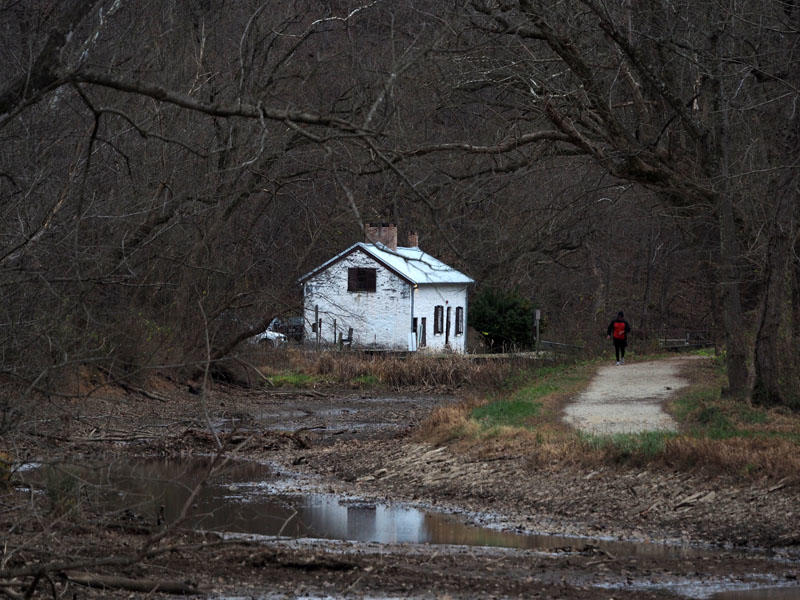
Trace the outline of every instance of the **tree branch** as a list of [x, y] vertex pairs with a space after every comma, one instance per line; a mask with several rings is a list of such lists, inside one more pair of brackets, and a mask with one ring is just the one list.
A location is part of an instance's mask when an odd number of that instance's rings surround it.
[[238, 117], [258, 120], [262, 119], [332, 128], [357, 134], [370, 135], [368, 131], [346, 120], [300, 110], [272, 108], [240, 102], [230, 104], [201, 102], [190, 96], [170, 90], [160, 86], [140, 81], [132, 81], [112, 76], [87, 68], [74, 75], [73, 81], [97, 85], [116, 90], [145, 96], [186, 109], [217, 117]]
[[563, 142], [575, 145], [575, 138], [563, 132], [552, 130], [545, 130], [521, 135], [512, 139], [506, 140], [494, 145], [477, 145], [464, 142], [453, 142], [429, 145], [412, 150], [400, 152], [402, 156], [408, 157], [419, 156], [440, 152], [446, 152], [455, 150], [478, 154], [499, 154], [507, 152], [528, 144], [544, 141]]

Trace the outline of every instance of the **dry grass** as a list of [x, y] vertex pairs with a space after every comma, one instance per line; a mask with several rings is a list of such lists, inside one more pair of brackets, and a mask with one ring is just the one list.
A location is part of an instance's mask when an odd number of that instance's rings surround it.
[[465, 355], [448, 354], [440, 355], [417, 354], [406, 356], [352, 352], [315, 352], [289, 348], [270, 353], [267, 361], [258, 361], [260, 371], [267, 376], [287, 372], [299, 373], [316, 376], [321, 383], [347, 384], [368, 382], [397, 389], [412, 387], [461, 389], [465, 388], [492, 389], [502, 386], [505, 381], [519, 371], [532, 368], [538, 362], [528, 358], [481, 359]]
[[436, 408], [422, 424], [416, 434], [416, 438], [438, 445], [461, 439], [477, 437], [480, 426], [476, 422], [470, 419], [470, 413], [475, 404], [470, 399], [455, 405], [441, 406]]
[[734, 438], [723, 440], [699, 439], [682, 436], [667, 442], [663, 458], [668, 463], [686, 470], [700, 470], [713, 473], [721, 473], [737, 477], [765, 477], [769, 479], [797, 478], [800, 474], [800, 455], [797, 443], [779, 439], [757, 438]]

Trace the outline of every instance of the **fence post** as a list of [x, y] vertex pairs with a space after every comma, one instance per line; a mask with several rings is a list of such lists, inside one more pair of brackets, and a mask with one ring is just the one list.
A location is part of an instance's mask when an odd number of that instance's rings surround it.
[[316, 350], [319, 351], [320, 345], [321, 332], [320, 332], [319, 309], [318, 305], [315, 305], [314, 312], [315, 319], [316, 339]]

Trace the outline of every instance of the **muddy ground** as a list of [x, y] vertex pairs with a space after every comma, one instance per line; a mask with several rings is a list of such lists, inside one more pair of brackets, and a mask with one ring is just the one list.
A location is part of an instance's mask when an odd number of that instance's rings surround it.
[[[19, 599], [34, 586], [33, 597], [106, 598], [153, 597], [149, 591], [130, 591], [136, 582], [152, 591], [156, 583], [169, 581], [204, 598], [323, 598], [643, 598], [708, 597], [717, 585], [797, 585], [800, 552], [800, 487], [797, 480], [749, 481], [673, 471], [542, 465], [499, 446], [478, 452], [448, 445], [430, 446], [414, 437], [415, 426], [438, 404], [458, 401], [455, 396], [423, 389], [401, 395], [353, 390], [261, 391], [217, 384], [205, 400], [185, 386], [166, 383], [161, 390], [98, 392], [89, 400], [53, 399], [30, 408], [0, 447], [19, 461], [42, 461], [213, 453], [218, 444], [207, 424], [219, 428], [216, 438], [235, 454], [293, 474], [297, 489], [339, 492], [369, 500], [386, 500], [442, 509], [471, 521], [516, 531], [582, 536], [553, 552], [493, 548], [314, 541], [310, 542], [225, 540], [214, 534], [165, 529], [164, 523], [133, 520], [130, 515], [93, 514], [90, 506], [56, 512], [45, 494], [36, 494], [19, 483], [1, 496], [0, 525], [4, 538], [0, 566], [0, 594]], [[586, 536], [692, 546], [703, 551], [621, 554], [597, 548]], [[146, 556], [136, 556], [136, 548], [162, 534]], [[105, 576], [106, 589], [84, 587], [78, 580], [99, 582]], [[37, 580], [33, 573], [47, 565], [45, 576]]]

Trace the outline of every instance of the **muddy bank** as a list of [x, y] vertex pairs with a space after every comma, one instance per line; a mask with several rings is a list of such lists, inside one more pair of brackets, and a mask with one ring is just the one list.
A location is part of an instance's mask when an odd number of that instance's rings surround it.
[[660, 541], [731, 548], [749, 546], [766, 548], [789, 555], [800, 556], [800, 522], [798, 518], [798, 486], [796, 482], [741, 482], [676, 472], [602, 468], [588, 471], [573, 467], [553, 469], [534, 466], [523, 456], [508, 455], [499, 447], [493, 455], [483, 457], [396, 439], [381, 441], [354, 441], [342, 447], [310, 449], [302, 453], [303, 467], [365, 495], [409, 500], [502, 514], [506, 525], [539, 532]]
[[[187, 582], [203, 597], [356, 597], [640, 598], [709, 597], [717, 584], [797, 585], [797, 562], [771, 560], [770, 552], [796, 560], [800, 546], [797, 508], [800, 491], [796, 481], [746, 483], [670, 471], [562, 468], [538, 465], [499, 446], [475, 452], [448, 446], [433, 447], [414, 440], [411, 432], [437, 404], [455, 401], [453, 396], [423, 390], [397, 397], [359, 392], [262, 392], [219, 386], [204, 400], [179, 388], [161, 390], [158, 398], [122, 393], [98, 395], [85, 402], [53, 400], [26, 415], [4, 449], [24, 461], [159, 455], [180, 456], [214, 453], [218, 441], [237, 457], [262, 461], [294, 474], [297, 490], [316, 489], [363, 498], [442, 508], [472, 521], [516, 531], [710, 545], [719, 550], [696, 558], [677, 556], [617, 556], [582, 540], [549, 552], [475, 547], [221, 538], [216, 534], [171, 531], [151, 554], [127, 564], [101, 565], [100, 557], [128, 556], [165, 524], [121, 514], [72, 514], [69, 519], [50, 513], [46, 499], [23, 490], [3, 495], [2, 530], [8, 533], [3, 568], [8, 572], [69, 557], [86, 557], [86, 572], [153, 582], [164, 579]], [[147, 593], [83, 587], [70, 579], [73, 572], [55, 568], [51, 577], [58, 591], [84, 597], [145, 597]], [[744, 547], [768, 548], [769, 552], [738, 552]], [[32, 580], [22, 575], [15, 580], [30, 585]]]

